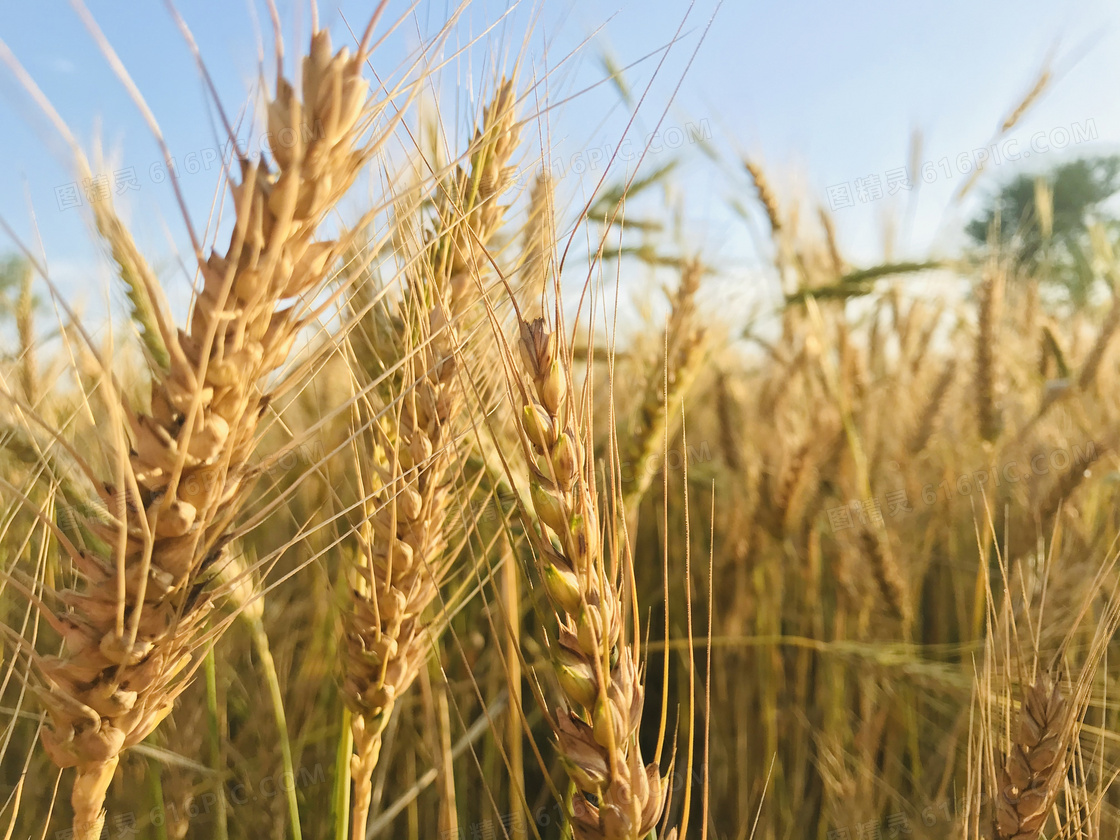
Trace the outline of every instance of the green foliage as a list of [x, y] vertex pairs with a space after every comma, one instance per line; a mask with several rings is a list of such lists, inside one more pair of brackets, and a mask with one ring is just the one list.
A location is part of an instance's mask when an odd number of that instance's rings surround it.
[[9, 256], [0, 259], [0, 323], [13, 318], [17, 310], [20, 288], [26, 268], [26, 261], [20, 256]]
[[[1111, 226], [1115, 222], [1103, 205], [1120, 190], [1120, 154], [1075, 160], [1062, 164], [1041, 175], [1021, 174], [1005, 184], [990, 198], [982, 212], [966, 226], [966, 233], [978, 245], [996, 244], [1002, 252], [1011, 256], [1016, 266], [1029, 272], [1036, 272], [1051, 284], [1063, 288], [1075, 307], [1086, 305], [1096, 277], [1091, 266], [1089, 231], [1095, 221]], [[1038, 206], [1042, 196], [1048, 197], [1050, 208]]]

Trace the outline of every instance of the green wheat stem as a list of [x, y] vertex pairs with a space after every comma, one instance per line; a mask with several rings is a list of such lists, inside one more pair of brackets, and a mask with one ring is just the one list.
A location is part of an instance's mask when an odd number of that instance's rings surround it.
[[157, 821], [153, 819], [153, 825], [156, 832], [156, 840], [169, 840], [167, 832], [167, 814], [165, 808], [159, 764], [155, 759], [149, 758], [148, 763], [148, 771], [150, 792], [155, 805], [156, 812], [162, 817]]
[[228, 840], [228, 830], [225, 792], [223, 784], [224, 768], [221, 752], [220, 728], [217, 701], [216, 666], [214, 650], [211, 648], [205, 659], [205, 673], [207, 697], [208, 724], [211, 760], [216, 774], [217, 826], [216, 840]]
[[[291, 780], [295, 778], [289, 737], [280, 684], [269, 642], [262, 620], [258, 617], [249, 618], [254, 646], [258, 654], [270, 694], [280, 742], [282, 762], [284, 771]], [[293, 784], [284, 786], [294, 840], [302, 840], [296, 786]]]
[[341, 734], [336, 752], [336, 767], [333, 796], [335, 827], [335, 840], [348, 840], [349, 834], [351, 772], [351, 756], [353, 752], [353, 735], [351, 727], [351, 713], [348, 707], [344, 706], [341, 724]]

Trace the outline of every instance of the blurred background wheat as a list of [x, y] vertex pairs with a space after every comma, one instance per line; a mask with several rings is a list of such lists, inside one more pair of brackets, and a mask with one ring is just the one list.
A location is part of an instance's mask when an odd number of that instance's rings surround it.
[[[188, 55], [197, 55], [213, 129], [213, 198], [204, 204], [143, 96], [89, 10], [72, 9], [151, 129], [179, 227], [173, 258], [132, 233], [123, 162], [75, 134], [14, 52], [0, 41], [7, 76], [72, 169], [77, 199], [110, 278], [105, 313], [54, 271], [37, 231], [3, 217], [10, 255], [0, 266], [0, 823], [7, 838], [639, 838], [1099, 838], [1120, 832], [1114, 641], [1120, 615], [1117, 568], [1120, 324], [1120, 158], [1098, 142], [1031, 168], [1007, 155], [1016, 132], [1060, 85], [1070, 59], [1052, 56], [994, 121], [996, 133], [958, 169], [938, 228], [915, 208], [920, 190], [943, 175], [914, 132], [907, 167], [815, 191], [699, 120], [675, 127], [693, 154], [667, 153], [661, 58], [702, 54], [712, 21], [678, 8], [648, 64], [623, 65], [593, 36], [572, 53], [594, 56], [598, 79], [590, 93], [565, 80], [566, 54], [529, 48], [546, 26], [469, 4], [427, 15], [386, 2], [354, 19], [315, 8], [259, 8], [257, 85], [248, 100], [233, 99], [177, 11], [165, 12]], [[552, 125], [606, 90], [627, 121], [655, 124], [568, 170]], [[756, 259], [752, 295], [741, 296], [742, 269], [688, 209], [705, 176], [725, 185], [719, 203]], [[845, 237], [844, 209], [884, 198], [879, 248]], [[1061, 129], [1098, 141], [1096, 123]]]

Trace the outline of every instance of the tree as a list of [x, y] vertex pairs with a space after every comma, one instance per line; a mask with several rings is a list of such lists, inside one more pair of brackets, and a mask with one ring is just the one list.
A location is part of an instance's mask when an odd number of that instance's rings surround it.
[[[1120, 190], [1120, 155], [1080, 159], [1062, 164], [1043, 174], [1019, 174], [990, 198], [982, 213], [967, 225], [966, 232], [978, 245], [988, 244], [993, 230], [999, 230], [995, 241], [1003, 253], [1010, 256], [1016, 266], [1039, 277], [1041, 281], [1064, 288], [1074, 306], [1081, 307], [1086, 304], [1096, 278], [1091, 266], [1090, 228], [1095, 222], [1114, 227], [1116, 221], [1102, 205]], [[1049, 212], [1039, 212], [1040, 198], [1049, 204]]]
[[0, 257], [0, 322], [14, 316], [25, 270], [26, 264], [21, 257]]

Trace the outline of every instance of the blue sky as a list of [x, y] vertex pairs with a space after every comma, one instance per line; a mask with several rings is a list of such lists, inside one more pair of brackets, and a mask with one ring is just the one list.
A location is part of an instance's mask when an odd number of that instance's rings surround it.
[[[654, 79], [630, 135], [636, 151], [666, 113], [648, 166], [681, 156], [680, 188], [691, 239], [734, 278], [750, 278], [759, 264], [744, 226], [727, 211], [728, 200], [749, 198], [745, 180], [703, 158], [687, 129], [710, 134], [710, 142], [732, 158], [743, 152], [759, 159], [780, 188], [813, 200], [843, 204], [846, 184], [851, 206], [836, 206], [840, 238], [856, 259], [870, 261], [882, 254], [882, 220], [897, 213], [910, 192], [887, 195], [888, 173], [908, 165], [911, 130], [920, 129], [927, 166], [905, 253], [952, 249], [962, 221], [974, 205], [950, 208], [947, 200], [965, 179], [962, 157], [989, 143], [1002, 119], [1031, 85], [1046, 55], [1053, 53], [1058, 77], [1052, 89], [1000, 148], [1034, 156], [991, 167], [976, 195], [1022, 166], [1047, 165], [1073, 155], [1113, 150], [1120, 137], [1120, 100], [1113, 94], [1120, 77], [1120, 4], [1098, 0], [911, 3], [821, 0], [717, 3], [557, 0], [515, 7], [493, 0], [471, 5], [443, 54], [447, 56], [503, 13], [504, 21], [471, 51], [453, 60], [443, 77], [443, 97], [453, 99], [455, 80], [480, 81], [497, 56], [525, 54], [525, 63], [546, 81], [551, 102], [575, 96], [547, 114], [554, 162], [564, 172], [560, 195], [579, 201], [603, 174], [603, 149], [617, 147], [629, 114], [613, 87], [602, 84], [604, 51], [628, 68], [627, 82], [642, 93], [683, 20], [683, 30]], [[140, 117], [68, 2], [0, 4], [0, 34], [84, 143], [99, 133], [121, 169], [135, 168], [139, 188], [126, 191], [121, 199], [154, 263], [167, 268], [186, 238], [160, 163], [160, 155]], [[105, 283], [82, 208], [60, 206], [73, 202], [65, 149], [6, 68], [0, 66], [0, 123], [3, 127], [0, 214], [29, 243], [41, 234], [48, 259], [60, 282], [95, 300]], [[149, 102], [178, 160], [193, 152], [198, 171], [184, 174], [183, 188], [196, 223], [204, 226], [219, 169], [207, 160], [216, 144], [213, 114], [191, 56], [164, 4], [103, 1], [88, 6]], [[200, 0], [178, 6], [197, 39], [227, 109], [235, 113], [257, 77], [257, 31], [250, 4]], [[450, 4], [425, 1], [373, 59], [378, 72], [392, 72], [421, 38], [438, 30]], [[343, 17], [359, 27], [374, 4], [348, 1], [319, 10], [339, 41], [347, 37]], [[279, 2], [289, 49], [307, 39], [307, 3]], [[409, 4], [393, 0], [388, 17], [401, 14]], [[257, 20], [267, 22], [264, 6], [256, 6]], [[741, 283], [728, 294], [748, 295]]]

